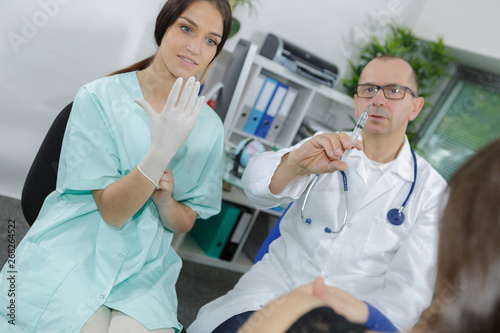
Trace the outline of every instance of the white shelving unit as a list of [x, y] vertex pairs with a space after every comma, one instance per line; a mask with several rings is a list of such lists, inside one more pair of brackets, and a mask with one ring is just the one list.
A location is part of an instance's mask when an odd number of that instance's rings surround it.
[[[235, 113], [233, 122], [226, 140], [226, 144], [230, 146], [234, 146], [243, 139], [251, 137], [256, 138], [265, 145], [267, 149], [288, 147], [292, 144], [297, 133], [305, 117], [309, 116], [323, 123], [334, 130], [339, 130], [350, 124], [343, 119], [341, 124], [333, 124], [332, 121], [339, 119], [338, 115], [343, 115], [342, 119], [348, 117], [347, 114], [353, 114], [353, 98], [342, 93], [336, 90], [308, 79], [269, 59], [258, 54], [256, 54], [253, 60], [253, 64], [247, 79], [247, 83], [240, 99]], [[272, 142], [245, 132], [241, 126], [240, 118], [247, 116], [252, 109], [244, 103], [251, 86], [256, 77], [261, 74], [271, 77], [298, 90], [298, 95], [290, 111], [285, 124], [276, 140]]]
[[[326, 86], [315, 82], [291, 71], [283, 66], [258, 54], [252, 53], [251, 66], [246, 78], [242, 94], [231, 98], [237, 99], [233, 105], [238, 105], [228, 119], [232, 120], [225, 139], [226, 153], [234, 154], [235, 147], [242, 140], [248, 138], [256, 138], [263, 143], [267, 150], [291, 146], [299, 129], [306, 116], [335, 130], [341, 130], [352, 126], [349, 116], [354, 114], [353, 103], [353, 98]], [[269, 76], [297, 90], [298, 94], [283, 127], [275, 142], [256, 137], [235, 126], [249, 107], [245, 107], [245, 99], [255, 78], [261, 74]], [[230, 191], [223, 191], [223, 200], [248, 208], [253, 212], [251, 220], [231, 261], [208, 257], [189, 234], [178, 236], [173, 243], [174, 248], [183, 259], [217, 267], [241, 272], [245, 272], [251, 267], [253, 258], [248, 258], [243, 249], [254, 226], [270, 216], [278, 217], [283, 213], [272, 210], [259, 210], [248, 200], [241, 188], [233, 185]], [[224, 50], [215, 63], [209, 76], [206, 81], [208, 90], [220, 81], [231, 55], [231, 54]]]

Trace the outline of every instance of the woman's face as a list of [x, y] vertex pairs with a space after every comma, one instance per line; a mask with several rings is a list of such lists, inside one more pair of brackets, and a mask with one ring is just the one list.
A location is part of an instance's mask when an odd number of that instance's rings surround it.
[[185, 79], [191, 76], [197, 76], [205, 69], [215, 56], [217, 49], [217, 45], [220, 43], [223, 32], [223, 17], [217, 8], [207, 1], [194, 1], [165, 32], [160, 46], [158, 52], [158, 58], [161, 68], [165, 68], [166, 72], [172, 75], [174, 79], [181, 77]]

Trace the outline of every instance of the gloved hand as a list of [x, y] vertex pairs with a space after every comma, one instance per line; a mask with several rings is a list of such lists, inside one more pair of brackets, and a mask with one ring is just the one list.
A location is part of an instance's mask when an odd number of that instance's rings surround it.
[[151, 128], [151, 145], [143, 160], [139, 163], [138, 168], [141, 173], [158, 187], [159, 182], [168, 165], [175, 154], [184, 143], [192, 130], [200, 113], [205, 100], [204, 95], [196, 101], [200, 87], [200, 83], [196, 81], [194, 77], [190, 77], [187, 81], [183, 90], [182, 89], [183, 78], [178, 78], [174, 84], [168, 98], [164, 108], [160, 114], [156, 112], [150, 104], [143, 99], [137, 98], [133, 100], [142, 107], [146, 113], [149, 119]]

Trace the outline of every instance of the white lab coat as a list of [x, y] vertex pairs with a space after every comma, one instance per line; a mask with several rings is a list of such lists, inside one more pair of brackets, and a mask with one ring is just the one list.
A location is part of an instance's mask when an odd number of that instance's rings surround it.
[[396, 226], [388, 222], [386, 215], [391, 208], [399, 208], [408, 195], [414, 176], [414, 168], [408, 139], [394, 163], [375, 184], [370, 192], [366, 193], [365, 166], [361, 161], [363, 152], [352, 150], [347, 160], [347, 170], [349, 206], [347, 224], [340, 234], [328, 234], [324, 232], [325, 226], [337, 231], [342, 223], [345, 211], [345, 201], [342, 178], [339, 172], [320, 176], [310, 194], [303, 216], [313, 219], [310, 225], [301, 222], [300, 211], [304, 200], [306, 187], [311, 177], [305, 177], [296, 180], [285, 188], [280, 195], [273, 195], [268, 188], [271, 178], [283, 155], [296, 147], [281, 150], [276, 153], [264, 153], [252, 159], [244, 174], [243, 182], [247, 196], [257, 207], [266, 208], [288, 202], [295, 201], [283, 218], [280, 224], [281, 236], [270, 245], [269, 253], [245, 274], [231, 291], [201, 308], [196, 319], [188, 329], [188, 333], [199, 333], [210, 332], [231, 316], [247, 311], [259, 309], [273, 299], [299, 286], [310, 282], [319, 276], [323, 276], [327, 285], [339, 287], [357, 297], [370, 303], [381, 311], [401, 330], [408, 330], [416, 323], [422, 310], [430, 303], [434, 283], [438, 232], [438, 216], [442, 193], [447, 183], [429, 163], [417, 155], [418, 172], [414, 190], [404, 210], [406, 219], [402, 225]]

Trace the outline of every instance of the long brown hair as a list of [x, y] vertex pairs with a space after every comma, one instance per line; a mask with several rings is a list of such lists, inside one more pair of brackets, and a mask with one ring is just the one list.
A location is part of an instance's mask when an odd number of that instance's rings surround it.
[[500, 139], [487, 145], [466, 161], [454, 174], [449, 182], [449, 198], [441, 219], [436, 282], [432, 303], [424, 312], [412, 332], [483, 332], [498, 332], [500, 328], [500, 200]]
[[[229, 35], [231, 27], [232, 17], [231, 9], [228, 0], [168, 0], [163, 7], [157, 17], [154, 34], [156, 43], [159, 48], [163, 37], [167, 30], [194, 1], [207, 1], [214, 5], [220, 12], [223, 18], [223, 32], [221, 40], [217, 47], [216, 53], [212, 61], [214, 60], [221, 51]], [[130, 72], [138, 70], [142, 70], [148, 67], [156, 55], [153, 55], [132, 65], [109, 74], [112, 75]]]

